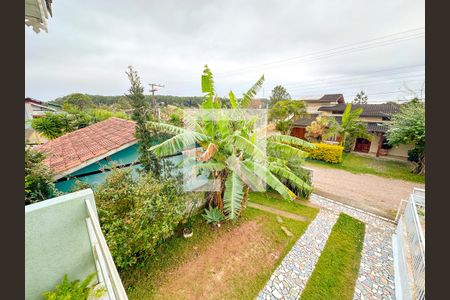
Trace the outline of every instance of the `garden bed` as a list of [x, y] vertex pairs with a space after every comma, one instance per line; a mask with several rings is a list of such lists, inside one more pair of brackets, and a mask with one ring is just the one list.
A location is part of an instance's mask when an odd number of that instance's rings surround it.
[[[201, 216], [196, 216], [194, 224], [194, 236], [189, 239], [184, 239], [180, 232], [157, 248], [156, 254], [146, 261], [143, 267], [125, 272], [121, 274], [130, 299], [254, 299], [270, 277], [273, 272], [298, 239], [305, 231], [309, 223], [283, 218], [283, 226], [293, 233], [292, 237], [287, 236], [282, 230], [275, 214], [248, 207], [236, 223], [228, 222], [217, 228], [207, 226]], [[299, 209], [299, 203], [286, 202], [279, 209], [301, 214], [313, 219], [317, 212], [317, 208], [305, 208]]]

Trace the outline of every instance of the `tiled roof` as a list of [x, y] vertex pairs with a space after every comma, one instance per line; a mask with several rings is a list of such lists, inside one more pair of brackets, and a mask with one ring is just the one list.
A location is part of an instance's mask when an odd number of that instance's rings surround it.
[[[395, 113], [399, 112], [400, 108], [400, 104], [390, 103], [386, 103], [382, 104], [352, 104], [352, 111], [358, 108], [362, 108], [364, 110], [360, 116], [365, 117], [369, 116], [378, 117], [388, 117]], [[320, 111], [331, 111], [337, 113], [342, 113], [345, 109], [347, 104], [339, 104], [332, 106], [324, 106], [317, 109]]]
[[326, 94], [323, 96], [318, 100], [327, 101], [325, 102], [337, 101], [341, 98], [343, 98], [343, 94]]
[[311, 122], [315, 120], [318, 115], [319, 114], [309, 114], [309, 116], [304, 116], [300, 118], [299, 119], [294, 121], [293, 125], [296, 126], [301, 127], [305, 127], [311, 125]]
[[371, 132], [378, 132], [385, 133], [387, 131], [388, 127], [389, 126], [379, 123], [367, 123], [366, 126], [366, 131]]
[[118, 148], [136, 141], [135, 134], [135, 122], [113, 117], [108, 119], [69, 133], [36, 147], [37, 150], [46, 153], [46, 157], [44, 163], [56, 174], [61, 174], [80, 166], [84, 163], [90, 161], [94, 162], [96, 158], [107, 155], [108, 153], [113, 154]]
[[338, 103], [338, 101], [340, 101], [344, 102], [343, 94], [326, 94], [321, 97], [317, 99], [304, 99], [305, 102], [314, 103], [325, 103], [334, 102]]

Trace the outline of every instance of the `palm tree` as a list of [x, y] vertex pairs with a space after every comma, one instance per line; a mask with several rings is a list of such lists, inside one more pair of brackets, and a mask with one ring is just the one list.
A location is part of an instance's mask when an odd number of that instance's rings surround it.
[[334, 118], [329, 118], [328, 131], [324, 136], [325, 140], [331, 136], [336, 136], [336, 135], [341, 137], [340, 144], [344, 146], [346, 151], [350, 152], [351, 143], [354, 139], [358, 137], [365, 138], [369, 140], [372, 138], [366, 131], [366, 127], [359, 119], [359, 117], [363, 111], [362, 107], [352, 110], [352, 104], [348, 103], [344, 111], [342, 117], [342, 121], [340, 125]]
[[[275, 135], [258, 139], [254, 126], [255, 118], [244, 118], [237, 120], [224, 113], [216, 120], [206, 119], [195, 120], [187, 118], [189, 129], [182, 128], [164, 123], [149, 122], [147, 127], [176, 135], [171, 138], [148, 149], [160, 157], [175, 154], [195, 144], [199, 144], [202, 149], [201, 154], [196, 157], [196, 170], [209, 172], [218, 187], [215, 192], [210, 193], [210, 203], [219, 208], [228, 219], [234, 219], [239, 215], [247, 200], [249, 190], [262, 190], [265, 183], [286, 199], [293, 199], [297, 196], [281, 181], [286, 182], [305, 192], [310, 192], [312, 188], [309, 183], [297, 176], [289, 165], [293, 157], [298, 158], [299, 165], [307, 154], [296, 147], [315, 148], [312, 144], [297, 138], [285, 135]], [[202, 90], [204, 98], [201, 108], [205, 110], [221, 109], [222, 105], [220, 100], [215, 94], [213, 75], [206, 65], [202, 77]], [[229, 93], [230, 111], [244, 116], [244, 111], [263, 84], [264, 75], [238, 100], [231, 90]], [[265, 143], [267, 152], [262, 150]]]

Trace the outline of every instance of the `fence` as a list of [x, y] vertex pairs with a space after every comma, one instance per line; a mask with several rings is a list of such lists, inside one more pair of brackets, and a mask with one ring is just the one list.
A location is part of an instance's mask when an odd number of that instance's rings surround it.
[[403, 218], [406, 234], [406, 239], [410, 254], [414, 288], [415, 292], [415, 299], [421, 300], [425, 298], [425, 240], [418, 214], [417, 206], [424, 208], [425, 204], [425, 191], [420, 189], [414, 189], [408, 200], [404, 211]]

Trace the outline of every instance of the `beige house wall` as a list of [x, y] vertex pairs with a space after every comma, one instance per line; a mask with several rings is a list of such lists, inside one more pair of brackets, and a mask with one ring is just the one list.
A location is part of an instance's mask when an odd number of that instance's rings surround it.
[[371, 145], [369, 151], [369, 153], [376, 154], [376, 153], [378, 149], [379, 144], [380, 136], [376, 134], [371, 134], [372, 139], [371, 140]]
[[407, 158], [408, 156], [408, 151], [414, 148], [412, 144], [401, 144], [397, 146], [394, 146], [389, 150], [388, 155], [393, 156], [395, 156]]

